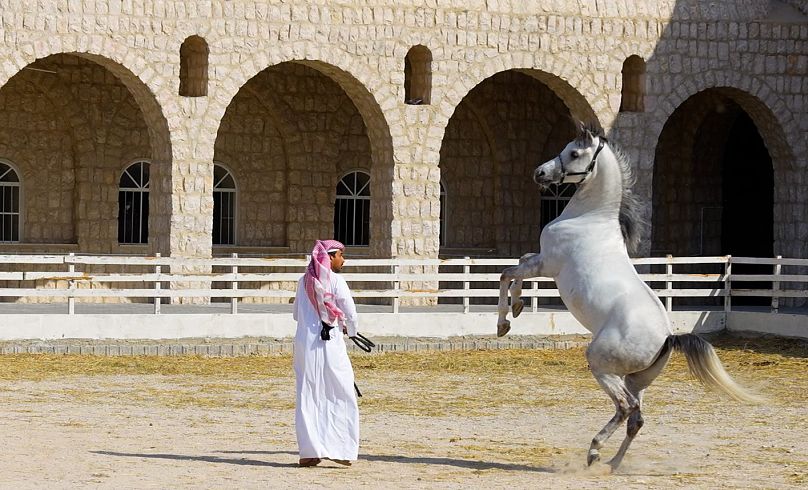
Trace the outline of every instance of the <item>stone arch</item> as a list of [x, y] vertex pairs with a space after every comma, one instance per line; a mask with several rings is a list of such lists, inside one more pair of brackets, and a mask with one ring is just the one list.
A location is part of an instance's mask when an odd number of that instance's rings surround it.
[[[227, 107], [240, 88], [255, 76], [267, 68], [288, 62], [303, 65], [318, 72], [337, 84], [351, 101], [360, 115], [366, 128], [372, 166], [372, 190], [371, 219], [373, 224], [370, 253], [376, 256], [390, 256], [394, 250], [391, 224], [394, 220], [394, 211], [390, 204], [393, 198], [393, 183], [395, 175], [394, 148], [403, 148], [405, 135], [401, 133], [391, 133], [390, 128], [399, 124], [400, 115], [394, 110], [398, 102], [390, 92], [389, 85], [382, 82], [378, 76], [378, 71], [337, 48], [319, 45], [311, 42], [302, 42], [278, 47], [274, 46], [265, 50], [257, 49], [247, 57], [239, 70], [233, 70], [218, 86], [227, 88], [225, 92], [217, 93], [208, 111], [209, 116], [221, 121]], [[215, 44], [226, 42], [219, 39]]]
[[[277, 49], [269, 48], [265, 50], [256, 49], [250, 56], [246, 56], [240, 70], [232, 70], [218, 85], [216, 97], [208, 110], [208, 116], [220, 121], [231, 100], [244, 84], [266, 68], [286, 62], [294, 62], [308, 66], [327, 76], [337, 83], [354, 103], [366, 122], [374, 152], [380, 160], [392, 163], [393, 157], [393, 148], [403, 147], [405, 142], [402, 135], [391, 133], [389, 128], [403, 123], [397, 111], [392, 110], [397, 106], [397, 99], [389, 90], [389, 85], [378, 78], [378, 71], [365, 63], [357, 60], [343, 50], [310, 42], [299, 42], [282, 46]], [[216, 40], [217, 45], [227, 41]]]
[[[800, 125], [786, 105], [766, 83], [757, 78], [737, 73], [719, 72], [704, 72], [673, 81], [674, 90], [666, 97], [656, 103], [650, 120], [647, 138], [650, 147], [655, 147], [663, 130], [664, 125], [682, 103], [692, 96], [709, 89], [716, 88], [726, 89], [731, 96], [750, 116], [758, 128], [772, 156], [775, 172], [792, 169], [797, 161], [793, 155], [806, 153], [806, 142], [801, 139]], [[791, 133], [784, 128], [793, 128]]]
[[[801, 181], [798, 174], [805, 171], [797, 167], [796, 155], [803, 145], [790, 143], [789, 136], [798, 136], [798, 125], [780, 99], [760, 81], [735, 75], [701, 74], [693, 78], [690, 82], [674, 83], [676, 89], [657, 106], [647, 136], [649, 144], [656, 156], [663, 144], [665, 124], [675, 116], [677, 110], [685, 105], [689, 99], [705, 94], [717, 94], [738, 107], [748, 117], [759, 135], [771, 161], [773, 186], [772, 206], [773, 210], [771, 235], [773, 239], [773, 253], [788, 256], [800, 256], [805, 237], [799, 237], [799, 230], [791, 223], [792, 217], [805, 205], [798, 198], [804, 192], [799, 189]], [[784, 128], [794, 128], [790, 135]], [[654, 161], [654, 176], [658, 170]]]
[[[148, 130], [153, 161], [159, 170], [154, 181], [155, 194], [159, 196], [159, 201], [154, 207], [154, 219], [151, 225], [155, 227], [154, 240], [149, 246], [152, 251], [170, 252], [170, 235], [164, 231], [171, 229], [171, 212], [177, 203], [172, 203], [171, 165], [173, 153], [170, 127], [180, 124], [171, 124], [164, 114], [173, 112], [180, 118], [178, 111], [164, 112], [164, 107], [171, 105], [170, 97], [166, 90], [168, 85], [151, 63], [140, 56], [135, 49], [112, 42], [98, 43], [96, 38], [86, 35], [62, 36], [57, 40], [49, 39], [38, 39], [22, 45], [6, 58], [7, 62], [0, 66], [0, 86], [4, 86], [12, 76], [37, 60], [58, 54], [72, 55], [95, 63], [113, 74], [130, 92], [142, 114]], [[153, 89], [159, 86], [162, 90]]]
[[537, 164], [555, 155], [575, 134], [574, 118], [598, 121], [582, 96], [565, 92], [563, 99], [558, 92], [559, 83], [546, 74], [524, 69], [513, 69], [499, 72], [482, 81], [465, 95], [458, 104], [444, 131], [440, 151], [440, 174], [444, 184], [454, 189], [455, 199], [464, 202], [446, 217], [452, 220], [452, 230], [448, 235], [442, 254], [495, 254], [501, 256], [517, 256], [537, 248], [540, 215], [539, 191], [530, 179], [530, 174]]
[[610, 112], [607, 99], [602, 98], [590, 103], [583, 94], [599, 94], [603, 91], [596, 85], [588, 72], [577, 70], [578, 64], [555, 56], [538, 54], [534, 56], [529, 54], [522, 55], [508, 53], [504, 55], [471, 65], [460, 78], [447, 81], [448, 89], [438, 105], [438, 115], [435, 120], [435, 125], [446, 124], [453, 113], [455, 108], [468, 92], [484, 80], [500, 72], [512, 70], [520, 71], [534, 77], [554, 91], [571, 110], [573, 117], [601, 123], [601, 118], [597, 115]]

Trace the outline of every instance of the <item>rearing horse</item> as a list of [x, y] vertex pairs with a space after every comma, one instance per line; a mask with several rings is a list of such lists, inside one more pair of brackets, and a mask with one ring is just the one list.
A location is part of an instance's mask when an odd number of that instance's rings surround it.
[[701, 382], [740, 401], [757, 402], [762, 400], [734, 382], [724, 369], [710, 344], [695, 334], [673, 335], [665, 308], [647, 284], [641, 280], [630, 260], [628, 250], [638, 246], [641, 220], [638, 201], [632, 193], [633, 177], [630, 165], [621, 152], [611, 147], [601, 130], [582, 126], [578, 137], [567, 145], [557, 157], [539, 166], [532, 177], [541, 186], [563, 183], [578, 183], [578, 188], [561, 215], [546, 226], [540, 236], [541, 253], [524, 255], [519, 265], [505, 269], [501, 276], [498, 309], [498, 336], [504, 336], [511, 328], [507, 318], [509, 288], [511, 292], [513, 317], [518, 317], [524, 306], [521, 296], [522, 280], [541, 276], [554, 278], [564, 304], [577, 320], [593, 334], [586, 355], [593, 376], [615, 404], [616, 414], [592, 440], [587, 459], [588, 466], [600, 459], [599, 450], [619, 426], [628, 419], [627, 434], [617, 453], [608, 463], [614, 470], [619, 466], [629, 446], [643, 424], [642, 409], [643, 392], [659, 374], [668, 361], [671, 351], [678, 350], [686, 356], [690, 370]]

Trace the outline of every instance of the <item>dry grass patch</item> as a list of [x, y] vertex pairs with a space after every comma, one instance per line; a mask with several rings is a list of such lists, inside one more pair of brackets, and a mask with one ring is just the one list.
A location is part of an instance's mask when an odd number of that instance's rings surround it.
[[[418, 416], [486, 415], [493, 410], [509, 407], [530, 407], [545, 408], [574, 405], [584, 409], [610, 409], [610, 402], [601, 392], [588, 370], [583, 347], [566, 350], [506, 350], [392, 353], [378, 355], [352, 354], [358, 384], [366, 396], [360, 402], [363, 410], [392, 412]], [[33, 401], [46, 402], [53, 396], [63, 395], [84, 403], [105, 403], [113, 392], [115, 400], [145, 404], [154, 403], [171, 407], [239, 408], [252, 410], [289, 409], [294, 405], [292, 360], [290, 355], [254, 356], [231, 358], [184, 356], [103, 357], [99, 356], [22, 354], [0, 356], [0, 380], [46, 381], [93, 377], [93, 382], [74, 383]], [[778, 405], [804, 406], [808, 399], [808, 342], [781, 340], [721, 338], [714, 341], [719, 357], [733, 376], [772, 397]], [[709, 403], [716, 398], [712, 394], [702, 402], [703, 394], [689, 375], [683, 356], [676, 354], [660, 377], [649, 390], [650, 406], [670, 398], [666, 393], [677, 394], [675, 403], [685, 405], [693, 415], [713, 409]], [[760, 419], [764, 426], [772, 421]]]

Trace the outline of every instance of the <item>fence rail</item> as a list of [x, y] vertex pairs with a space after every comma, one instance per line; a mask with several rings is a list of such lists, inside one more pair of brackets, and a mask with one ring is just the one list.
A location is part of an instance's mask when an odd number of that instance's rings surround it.
[[[180, 300], [193, 298], [230, 300], [231, 313], [237, 313], [239, 300], [246, 298], [264, 298], [270, 300], [287, 300], [294, 297], [296, 284], [307, 263], [307, 259], [273, 258], [228, 258], [194, 259], [154, 256], [86, 256], [70, 255], [0, 255], [0, 301], [26, 301], [30, 298], [52, 298], [57, 301], [68, 301], [68, 313], [74, 313], [75, 299], [144, 298], [154, 304], [154, 313], [159, 315], [162, 299]], [[731, 311], [733, 298], [764, 298], [771, 301], [771, 311], [777, 312], [783, 297], [801, 301], [808, 297], [808, 259], [729, 257], [668, 257], [633, 258], [639, 275], [663, 301], [669, 312], [681, 298], [720, 298], [726, 311]], [[518, 263], [517, 259], [465, 259], [353, 259], [343, 277], [351, 284], [355, 298], [385, 298], [391, 301], [392, 311], [397, 312], [402, 301], [432, 299], [461, 301], [465, 313], [473, 301], [495, 301], [499, 293], [497, 284], [501, 270]], [[523, 296], [531, 300], [534, 312], [540, 298], [559, 298], [559, 293], [550, 278], [537, 278], [525, 281]]]

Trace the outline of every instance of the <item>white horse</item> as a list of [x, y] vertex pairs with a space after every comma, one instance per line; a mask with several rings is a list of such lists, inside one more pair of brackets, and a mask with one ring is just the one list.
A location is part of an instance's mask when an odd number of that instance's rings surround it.
[[695, 334], [673, 335], [666, 310], [651, 289], [640, 279], [627, 253], [638, 245], [641, 221], [638, 201], [632, 193], [633, 177], [627, 158], [609, 145], [601, 130], [581, 126], [579, 136], [567, 145], [557, 157], [539, 166], [532, 177], [539, 186], [562, 183], [578, 183], [578, 189], [560, 216], [547, 225], [540, 236], [541, 253], [524, 255], [519, 265], [505, 269], [501, 276], [498, 309], [498, 336], [505, 335], [511, 328], [507, 319], [509, 284], [514, 318], [520, 314], [525, 303], [520, 299], [523, 279], [534, 277], [553, 277], [566, 308], [593, 334], [586, 355], [593, 376], [615, 404], [616, 414], [592, 440], [587, 459], [588, 466], [600, 459], [599, 450], [619, 426], [628, 419], [627, 434], [617, 453], [608, 463], [613, 470], [619, 466], [629, 446], [643, 424], [641, 409], [643, 393], [665, 366], [672, 350], [678, 350], [686, 356], [691, 372], [703, 383], [741, 401], [760, 402], [760, 398], [736, 384], [726, 372], [710, 344]]

